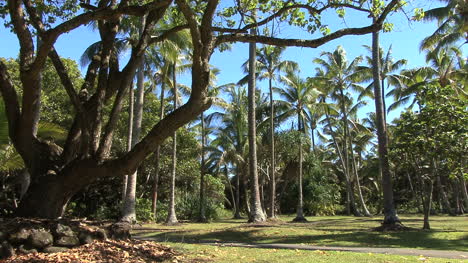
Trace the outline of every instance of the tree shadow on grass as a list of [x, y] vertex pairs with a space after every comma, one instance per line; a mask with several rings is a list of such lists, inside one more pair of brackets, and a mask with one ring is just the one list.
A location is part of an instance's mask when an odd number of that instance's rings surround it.
[[416, 230], [396, 232], [392, 232], [358, 231], [353, 230], [349, 232], [341, 230], [341, 233], [330, 233], [330, 230], [323, 234], [293, 233], [289, 232], [285, 235], [281, 235], [281, 231], [272, 234], [264, 232], [266, 228], [257, 228], [251, 227], [247, 228], [234, 227], [221, 230], [213, 230], [210, 232], [201, 234], [194, 231], [156, 233], [145, 236], [158, 241], [183, 242], [191, 242], [195, 243], [204, 242], [231, 242], [254, 243], [275, 243], [298, 244], [306, 244], [332, 246], [369, 247], [392, 247], [413, 248], [443, 250], [453, 250], [468, 251], [468, 234], [458, 239], [450, 240], [440, 238], [435, 238], [433, 234], [448, 231], [422, 230]]

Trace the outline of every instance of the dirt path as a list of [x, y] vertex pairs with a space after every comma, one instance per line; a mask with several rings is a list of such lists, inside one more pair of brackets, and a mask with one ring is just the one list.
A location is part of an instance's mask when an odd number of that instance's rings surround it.
[[[443, 258], [464, 260], [468, 260], [468, 252], [444, 250], [427, 250], [407, 248], [389, 248], [367, 247], [346, 247], [324, 246], [318, 246], [295, 244], [283, 244], [279, 243], [269, 244], [253, 244], [233, 242], [186, 242], [186, 243], [217, 246], [232, 247], [262, 248], [269, 249], [288, 249], [311, 250], [338, 251], [366, 253], [391, 254], [396, 255], [405, 255], [438, 258]], [[137, 239], [159, 241], [159, 240], [152, 238], [134, 237]]]

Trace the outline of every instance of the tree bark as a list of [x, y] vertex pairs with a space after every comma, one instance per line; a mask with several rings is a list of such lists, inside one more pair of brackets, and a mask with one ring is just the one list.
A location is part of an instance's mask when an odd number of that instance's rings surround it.
[[[128, 123], [127, 136], [128, 134], [127, 141], [127, 152], [131, 151], [132, 146], [133, 130], [134, 104], [134, 100], [133, 83], [129, 86], [129, 96], [128, 117], [129, 115]], [[126, 195], [128, 180], [128, 176], [126, 173], [123, 177], [122, 198], [122, 214], [123, 212], [126, 198], [127, 194]]]
[[270, 76], [269, 80], [270, 104], [270, 139], [271, 143], [270, 148], [270, 173], [271, 177], [270, 196], [270, 209], [269, 218], [276, 218], [275, 210], [276, 186], [275, 169], [276, 165], [275, 160], [275, 130], [274, 121], [275, 113], [274, 115], [273, 92], [272, 79]]
[[426, 190], [424, 194], [425, 195], [424, 208], [424, 216], [423, 229], [425, 230], [429, 230], [430, 228], [429, 218], [431, 209], [432, 198], [433, 186], [433, 182], [430, 180], [426, 180], [424, 188]]
[[[177, 134], [174, 130], [173, 137], [172, 162], [171, 181], [170, 199], [168, 215], [166, 223], [170, 225], [173, 224], [177, 224], [178, 222], [176, 215], [175, 206], [175, 183], [177, 163]], [[177, 92], [176, 71], [176, 67], [175, 62], [172, 67], [173, 81], [173, 90], [174, 94], [173, 98], [174, 111], [177, 107]]]
[[[257, 158], [256, 135], [256, 100], [255, 96], [256, 88], [256, 43], [249, 43], [249, 70], [248, 93], [248, 101], [249, 105], [248, 110], [248, 122], [249, 152], [249, 171], [251, 182], [251, 207], [248, 221], [253, 223], [264, 222], [266, 219], [261, 206], [257, 166]], [[250, 33], [255, 35], [255, 29], [251, 29]]]
[[[134, 115], [133, 122], [134, 120], [133, 128], [131, 149], [139, 142], [141, 130], [143, 113], [144, 95], [144, 58], [145, 56], [143, 52], [142, 58], [139, 63], [138, 67], [137, 76], [137, 92], [135, 100], [134, 109], [133, 115]], [[126, 196], [123, 203], [123, 210], [122, 214], [121, 221], [131, 222], [135, 222], [137, 220], [136, 215], [136, 196], [137, 174], [137, 169], [136, 171], [127, 177], [127, 185]], [[146, 18], [144, 15], [140, 20], [140, 27], [139, 32], [141, 38], [144, 28], [146, 24]]]
[[304, 131], [301, 119], [299, 113], [298, 116], [298, 130], [301, 134], [300, 133], [299, 144], [299, 158], [298, 156], [299, 161], [298, 182], [298, 201], [296, 213], [296, 217], [292, 220], [295, 222], [305, 222], [307, 221], [303, 213], [303, 188], [302, 184], [303, 178], [303, 157], [302, 134]]
[[374, 93], [374, 97], [376, 110], [378, 146], [379, 164], [382, 175], [383, 202], [384, 204], [384, 216], [383, 225], [394, 225], [400, 222], [394, 204], [392, 179], [390, 171], [388, 155], [388, 141], [386, 124], [384, 120], [384, 113], [382, 98], [382, 90], [380, 86], [380, 74], [379, 51], [379, 33], [375, 31], [372, 35], [372, 53]]

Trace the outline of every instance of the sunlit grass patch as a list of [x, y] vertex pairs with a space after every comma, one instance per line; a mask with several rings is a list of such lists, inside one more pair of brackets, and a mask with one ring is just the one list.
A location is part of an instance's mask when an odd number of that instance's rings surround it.
[[404, 224], [413, 229], [408, 231], [394, 232], [381, 232], [373, 231], [374, 228], [380, 225], [381, 217], [372, 218], [340, 216], [316, 217], [308, 217], [309, 223], [292, 223], [293, 216], [281, 216], [278, 220], [260, 225], [247, 224], [245, 219], [240, 220], [226, 219], [207, 224], [193, 223], [184, 223], [178, 226], [166, 226], [159, 224], [145, 225], [146, 231], [135, 230], [135, 235], [149, 237], [159, 241], [182, 242], [235, 242], [267, 244], [273, 243], [304, 244], [323, 246], [378, 247], [413, 248], [422, 249], [453, 250], [468, 251], [468, 216], [453, 217], [445, 216], [431, 216], [431, 230], [421, 230], [422, 224], [422, 215], [405, 215], [400, 218]]

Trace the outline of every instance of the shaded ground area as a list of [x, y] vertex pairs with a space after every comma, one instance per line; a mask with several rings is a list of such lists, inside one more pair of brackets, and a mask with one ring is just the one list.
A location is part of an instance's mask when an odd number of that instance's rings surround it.
[[98, 263], [111, 262], [133, 263], [154, 262], [162, 262], [167, 261], [172, 262], [176, 262], [183, 257], [170, 248], [150, 241], [143, 241], [133, 240], [129, 241], [115, 240], [108, 240], [106, 241], [96, 241], [90, 244], [85, 245], [63, 252], [50, 254], [42, 253], [38, 253], [14, 256], [4, 260], [0, 260], [3, 263], [57, 263], [66, 262], [81, 263], [94, 262]]
[[408, 231], [386, 232], [380, 232], [371, 230], [380, 224], [381, 219], [348, 217], [319, 217], [308, 218], [309, 223], [292, 223], [286, 217], [281, 220], [260, 225], [245, 224], [245, 220], [223, 220], [208, 224], [183, 224], [174, 230], [173, 226], [170, 230], [161, 225], [153, 225], [157, 230], [148, 230], [152, 225], [146, 225], [147, 230], [136, 230], [134, 236], [141, 238], [148, 238], [159, 241], [202, 243], [230, 243], [228, 242], [255, 244], [302, 244], [316, 246], [365, 247], [411, 248], [415, 249], [468, 251], [468, 217], [432, 217], [433, 230], [421, 230], [422, 219], [415, 216], [402, 217], [404, 224], [412, 229]]

